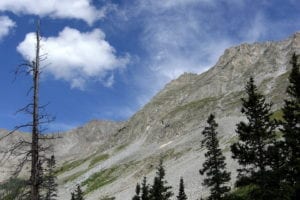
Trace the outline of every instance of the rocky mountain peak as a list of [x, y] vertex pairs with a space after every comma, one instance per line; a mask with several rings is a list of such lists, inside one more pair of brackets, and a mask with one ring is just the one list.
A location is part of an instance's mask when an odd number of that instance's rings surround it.
[[[203, 149], [201, 145], [202, 136], [201, 132], [209, 114], [214, 113], [219, 124], [220, 144], [227, 158], [228, 166], [232, 173], [233, 181], [235, 176], [236, 163], [232, 159], [229, 151], [231, 142], [236, 140], [234, 128], [237, 122], [245, 119], [240, 114], [241, 98], [244, 94], [244, 86], [249, 77], [253, 76], [260, 91], [265, 94], [268, 100], [274, 102], [273, 111], [279, 110], [285, 96], [290, 66], [289, 60], [294, 52], [300, 54], [300, 31], [285, 40], [277, 42], [269, 42], [249, 44], [243, 44], [227, 49], [214, 66], [202, 74], [185, 73], [169, 83], [147, 104], [131, 118], [127, 121], [118, 123], [94, 120], [83, 126], [63, 134], [64, 138], [55, 142], [55, 153], [59, 159], [59, 164], [62, 170], [59, 176], [60, 186], [60, 199], [70, 199], [69, 195], [77, 183], [82, 184], [85, 191], [89, 191], [85, 199], [90, 200], [98, 199], [101, 195], [114, 196], [118, 199], [130, 199], [134, 193], [135, 184], [141, 180], [143, 176], [147, 176], [150, 182], [154, 175], [155, 166], [160, 158], [164, 158], [168, 182], [176, 189], [180, 175], [188, 180], [187, 191], [188, 199], [199, 199], [201, 194], [205, 195], [205, 188], [200, 192], [201, 178], [198, 172], [203, 159]], [[88, 180], [91, 185], [103, 179], [103, 184], [92, 189], [84, 183]]]

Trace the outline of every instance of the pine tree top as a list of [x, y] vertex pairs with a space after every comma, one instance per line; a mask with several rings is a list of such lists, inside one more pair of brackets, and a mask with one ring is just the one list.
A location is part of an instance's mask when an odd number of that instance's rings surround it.
[[75, 200], [84, 200], [83, 195], [84, 197], [84, 195], [81, 189], [80, 185], [77, 185], [77, 187], [75, 191]]
[[168, 200], [173, 196], [173, 192], [170, 191], [172, 187], [167, 185], [167, 181], [164, 179], [165, 175], [165, 171], [163, 166], [163, 162], [161, 158], [158, 168], [157, 166], [156, 178], [155, 176], [154, 181], [154, 182], [149, 192], [149, 195], [150, 199], [157, 200]]
[[185, 188], [184, 183], [184, 181], [182, 177], [180, 178], [179, 191], [177, 198], [177, 200], [187, 200], [187, 197], [185, 193], [185, 189], [183, 188]]
[[141, 189], [142, 193], [141, 196], [141, 200], [149, 200], [150, 196], [149, 198], [149, 185], [147, 183], [147, 179], [145, 176], [142, 183], [142, 187]]
[[298, 60], [298, 56], [295, 54], [294, 53], [291, 60], [292, 68], [289, 78], [289, 83], [290, 83], [287, 89], [287, 93], [292, 97], [299, 100], [300, 98], [300, 74]]
[[207, 152], [205, 154], [206, 159], [203, 165], [202, 169], [199, 170], [200, 174], [202, 175], [206, 174], [206, 178], [204, 178], [203, 185], [210, 188], [210, 194], [209, 199], [220, 199], [225, 195], [223, 194], [227, 193], [231, 188], [225, 185], [230, 181], [230, 173], [226, 171], [226, 167], [225, 158], [222, 154], [222, 152], [219, 146], [219, 142], [217, 137], [218, 133], [216, 129], [218, 125], [215, 120], [215, 117], [212, 113], [208, 118], [207, 122], [208, 124], [204, 129], [202, 133], [204, 137], [202, 141], [202, 146], [205, 146], [207, 148]]

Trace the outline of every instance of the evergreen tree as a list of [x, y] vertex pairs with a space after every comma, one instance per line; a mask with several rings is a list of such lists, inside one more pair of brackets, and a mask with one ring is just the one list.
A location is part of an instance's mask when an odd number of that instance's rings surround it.
[[177, 200], [187, 200], [187, 197], [184, 190], [184, 181], [182, 177], [180, 178], [179, 191], [177, 198]]
[[83, 193], [81, 189], [80, 185], [77, 185], [77, 187], [74, 192], [71, 193], [71, 200], [84, 200], [83, 195]]
[[236, 131], [240, 140], [231, 146], [233, 158], [238, 160], [238, 162], [242, 167], [238, 169], [239, 175], [239, 179], [236, 186], [251, 184], [255, 184], [259, 187], [253, 193], [253, 199], [263, 199], [268, 198], [267, 181], [268, 173], [268, 168], [270, 168], [270, 157], [268, 153], [268, 147], [275, 142], [275, 122], [270, 119], [271, 114], [271, 104], [266, 102], [265, 97], [259, 93], [252, 77], [251, 77], [246, 86], [247, 98], [242, 98], [242, 107], [241, 111], [247, 118], [247, 122], [243, 121], [237, 124], [237, 127]]
[[173, 187], [170, 186], [167, 186], [167, 182], [168, 181], [164, 180], [165, 176], [165, 172], [162, 159], [161, 158], [159, 165], [157, 169], [156, 176], [154, 179], [154, 182], [152, 187], [151, 187], [149, 196], [151, 200], [169, 200], [173, 195], [173, 193], [169, 190]]
[[226, 186], [226, 183], [230, 181], [230, 173], [226, 171], [226, 167], [225, 158], [222, 154], [222, 152], [219, 146], [219, 142], [217, 137], [218, 133], [216, 130], [218, 126], [215, 120], [215, 116], [211, 114], [208, 118], [207, 122], [208, 126], [204, 128], [202, 134], [204, 135], [204, 139], [202, 142], [202, 146], [205, 146], [207, 148], [207, 152], [205, 154], [206, 160], [203, 164], [203, 168], [199, 171], [202, 176], [205, 172], [207, 177], [204, 180], [203, 185], [210, 187], [210, 196], [207, 198], [210, 200], [218, 200], [222, 199], [227, 192], [230, 191], [230, 187]]
[[55, 169], [56, 165], [55, 156], [53, 155], [49, 158], [51, 159], [47, 159], [47, 169], [44, 182], [44, 186], [46, 190], [45, 200], [56, 200], [57, 196], [57, 186], [58, 186], [56, 182]]
[[147, 179], [145, 176], [142, 183], [142, 189], [141, 200], [147, 200], [151, 199], [149, 197], [149, 187], [147, 183]]
[[136, 192], [135, 196], [131, 199], [133, 200], [140, 200], [140, 189], [141, 189], [139, 184], [137, 183], [135, 192]]
[[290, 184], [295, 188], [296, 192], [294, 199], [300, 199], [300, 78], [299, 65], [297, 62], [297, 56], [294, 54], [291, 61], [292, 66], [292, 70], [289, 77], [289, 85], [287, 89], [287, 93], [289, 98], [285, 100], [285, 103], [283, 109], [283, 118], [281, 131], [282, 131], [286, 146], [287, 150], [287, 163], [286, 167], [288, 176], [287, 179]]

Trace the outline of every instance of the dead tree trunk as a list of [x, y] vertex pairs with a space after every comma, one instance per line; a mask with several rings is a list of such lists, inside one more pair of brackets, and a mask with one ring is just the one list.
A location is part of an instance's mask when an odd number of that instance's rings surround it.
[[31, 200], [38, 200], [39, 198], [39, 187], [40, 183], [39, 176], [39, 169], [38, 165], [39, 161], [39, 111], [39, 77], [40, 73], [39, 69], [40, 65], [40, 30], [39, 21], [38, 21], [36, 33], [36, 53], [35, 62], [33, 62], [33, 100], [32, 129], [32, 133], [31, 154], [31, 174], [30, 178], [31, 188]]

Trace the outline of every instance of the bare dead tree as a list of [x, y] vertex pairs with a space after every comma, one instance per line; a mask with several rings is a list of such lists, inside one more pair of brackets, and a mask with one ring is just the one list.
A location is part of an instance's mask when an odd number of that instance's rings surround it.
[[40, 82], [41, 68], [40, 63], [45, 59], [43, 55], [40, 55], [41, 46], [40, 44], [41, 40], [40, 33], [40, 22], [38, 19], [37, 23], [35, 35], [36, 35], [36, 39], [35, 56], [34, 61], [22, 63], [16, 71], [15, 74], [18, 74], [23, 72], [28, 75], [32, 76], [32, 85], [29, 90], [27, 94], [32, 94], [31, 102], [24, 107], [18, 110], [17, 112], [23, 112], [29, 114], [32, 118], [30, 122], [19, 126], [16, 126], [14, 130], [10, 132], [6, 135], [1, 138], [0, 139], [1, 140], [9, 136], [21, 128], [27, 127], [31, 128], [31, 137], [30, 141], [25, 140], [24, 138], [20, 138], [19, 141], [12, 145], [8, 150], [4, 152], [6, 156], [6, 160], [12, 156], [16, 156], [20, 158], [17, 166], [13, 174], [16, 177], [22, 170], [25, 164], [29, 162], [31, 167], [30, 168], [30, 177], [28, 183], [30, 187], [28, 191], [28, 195], [27, 199], [35, 200], [39, 200], [41, 196], [41, 191], [43, 179], [41, 176], [43, 174], [42, 169], [43, 164], [47, 159], [47, 152], [51, 150], [51, 145], [46, 146], [45, 144], [42, 145], [40, 141], [43, 140], [49, 140], [58, 138], [58, 136], [50, 135], [51, 136], [41, 134], [43, 130], [41, 126], [54, 120], [46, 114], [44, 112], [46, 105], [40, 106], [39, 99], [39, 92]]
[[40, 183], [39, 178], [39, 133], [40, 135], [39, 128], [40, 122], [39, 115], [39, 88], [40, 66], [40, 26], [39, 21], [37, 25], [36, 36], [36, 53], [35, 62], [32, 63], [33, 79], [33, 100], [32, 129], [32, 133], [31, 154], [31, 174], [30, 178], [31, 190], [31, 199], [34, 200], [38, 200], [39, 198], [39, 187]]

